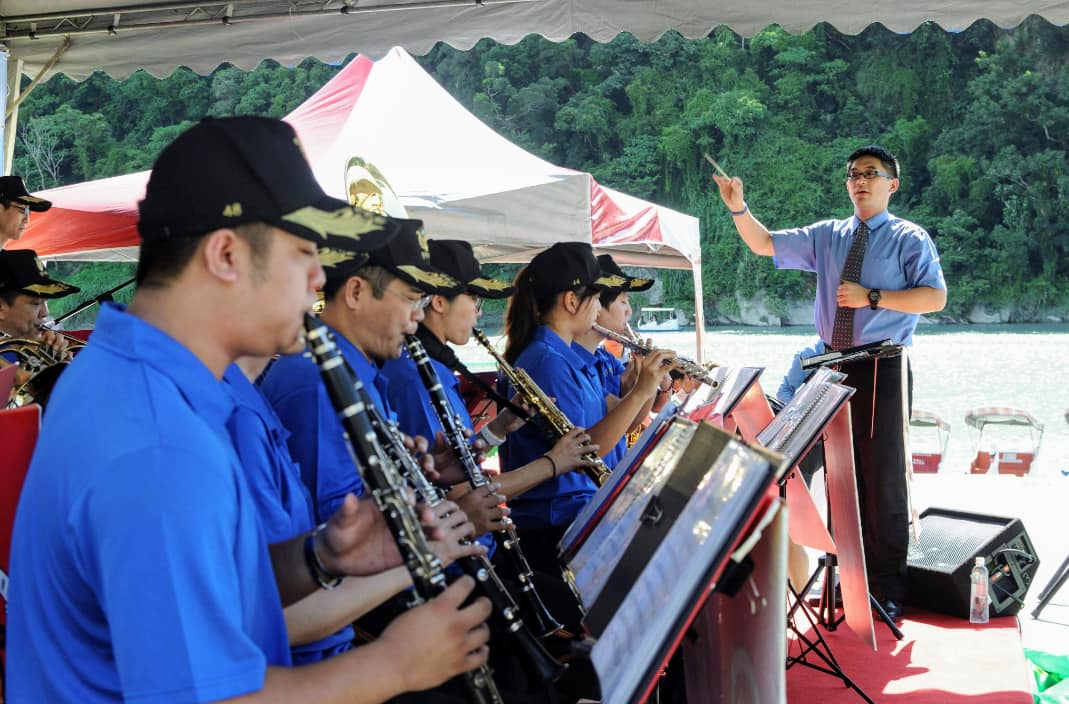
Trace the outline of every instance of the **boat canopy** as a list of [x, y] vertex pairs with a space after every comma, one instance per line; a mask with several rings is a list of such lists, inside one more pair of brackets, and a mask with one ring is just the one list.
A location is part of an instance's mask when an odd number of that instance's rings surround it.
[[934, 427], [945, 432], [949, 433], [951, 429], [950, 424], [932, 412], [913, 408], [910, 424], [915, 427]]
[[980, 407], [968, 411], [965, 416], [965, 421], [967, 425], [982, 431], [986, 425], [997, 425], [1030, 427], [1042, 432], [1045, 427], [1035, 417], [1023, 410], [1007, 407]]

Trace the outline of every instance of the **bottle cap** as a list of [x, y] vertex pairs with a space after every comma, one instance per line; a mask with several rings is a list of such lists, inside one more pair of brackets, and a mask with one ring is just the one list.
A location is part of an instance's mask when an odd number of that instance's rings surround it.
[[985, 558], [981, 556], [977, 556], [979, 557], [975, 557], [975, 561], [974, 564], [980, 566], [984, 565], [985, 561]]

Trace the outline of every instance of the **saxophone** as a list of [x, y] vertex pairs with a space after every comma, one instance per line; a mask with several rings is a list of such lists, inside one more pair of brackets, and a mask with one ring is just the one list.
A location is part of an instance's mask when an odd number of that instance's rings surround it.
[[[576, 427], [524, 370], [516, 368], [509, 364], [490, 342], [485, 333], [478, 329], [472, 329], [476, 339], [494, 358], [500, 370], [506, 377], [513, 388], [534, 411], [534, 414], [542, 416], [557, 436], [562, 437]], [[583, 456], [594, 464], [584, 467], [584, 472], [599, 488], [609, 479], [610, 469], [594, 451]]]

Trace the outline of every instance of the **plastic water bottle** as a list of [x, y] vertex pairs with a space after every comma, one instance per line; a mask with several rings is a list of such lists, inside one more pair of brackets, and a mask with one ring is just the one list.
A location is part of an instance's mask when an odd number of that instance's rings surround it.
[[989, 622], [989, 576], [984, 557], [976, 557], [974, 566], [970, 575], [970, 622], [976, 624], [984, 624]]

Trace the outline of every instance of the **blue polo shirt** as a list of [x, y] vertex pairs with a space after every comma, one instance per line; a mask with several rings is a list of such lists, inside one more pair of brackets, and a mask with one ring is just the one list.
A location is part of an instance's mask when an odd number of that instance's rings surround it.
[[290, 655], [279, 596], [256, 505], [225, 430], [234, 405], [218, 380], [184, 345], [115, 304], [103, 305], [91, 341], [55, 386], [19, 504], [13, 535], [7, 654], [7, 694], [11, 702], [213, 701], [261, 690], [269, 665], [288, 665]]
[[[596, 379], [604, 398], [611, 394], [619, 398], [621, 386], [620, 374], [624, 368], [615, 357], [601, 347], [596, 348], [593, 354], [577, 343], [573, 342], [572, 349], [586, 365], [592, 365], [596, 373]], [[627, 449], [626, 435], [602, 458], [608, 467], [614, 468], [626, 453]], [[617, 368], [620, 372], [616, 373]]]
[[[406, 348], [401, 357], [384, 363], [380, 373], [387, 378], [388, 402], [395, 411], [397, 423], [402, 431], [412, 436], [421, 435], [433, 444], [436, 433], [442, 432], [442, 426], [433, 407], [429, 394]], [[467, 429], [473, 430], [473, 425], [460, 391], [459, 380], [448, 366], [431, 357], [430, 362], [434, 367], [453, 411]], [[478, 542], [488, 548], [488, 556], [492, 556], [496, 543], [491, 533], [478, 536]]]
[[[521, 352], [514, 366], [525, 370], [536, 384], [550, 397], [574, 425], [589, 428], [601, 420], [606, 414], [606, 402], [593, 364], [581, 358], [555, 333], [544, 325], [535, 329], [531, 343]], [[597, 487], [583, 472], [573, 471], [544, 482], [517, 497], [510, 503], [512, 519], [521, 527], [567, 526], [596, 491]], [[553, 443], [541, 433], [526, 425], [509, 435], [501, 450], [502, 466], [505, 471], [522, 467], [551, 449]], [[511, 397], [512, 389], [505, 388], [506, 397]]]
[[[227, 422], [227, 429], [256, 504], [267, 542], [271, 544], [280, 543], [311, 530], [315, 527], [310, 496], [301, 479], [298, 466], [291, 460], [286, 441], [289, 435], [260, 392], [236, 365], [231, 365], [224, 374], [224, 385], [236, 407]], [[291, 649], [294, 665], [314, 662], [349, 649], [354, 635], [351, 627], [347, 626], [328, 637]]]
[[[288, 443], [292, 459], [299, 465], [302, 480], [311, 493], [317, 523], [326, 521], [334, 514], [348, 493], [363, 494], [363, 484], [352, 458], [350, 446], [321, 378], [319, 369], [311, 359], [301, 353], [283, 357], [272, 364], [261, 383], [261, 389], [290, 435]], [[331, 329], [340, 352], [361, 380], [375, 404], [389, 419], [394, 417], [383, 395], [386, 382], [375, 365], [345, 337]]]
[[[866, 221], [870, 230], [859, 283], [866, 288], [893, 291], [909, 289], [923, 286], [946, 290], [937, 250], [927, 232], [912, 222], [893, 216], [886, 210]], [[811, 271], [817, 273], [817, 294], [815, 304], [815, 320], [818, 334], [825, 341], [830, 341], [837, 307], [836, 291], [840, 283], [840, 275], [860, 220], [854, 216], [845, 220], [826, 220], [805, 227], [772, 232], [776, 268]], [[889, 339], [898, 344], [910, 345], [919, 316], [880, 308], [875, 311], [863, 306], [855, 311], [853, 346]]]

